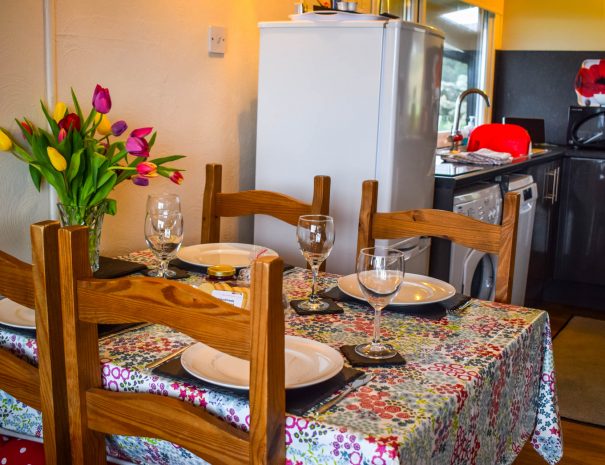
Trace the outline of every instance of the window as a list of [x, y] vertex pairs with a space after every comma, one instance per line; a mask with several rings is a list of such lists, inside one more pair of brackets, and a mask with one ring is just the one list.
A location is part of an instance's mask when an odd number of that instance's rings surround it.
[[[485, 91], [488, 87], [489, 65], [493, 51], [492, 30], [493, 14], [476, 6], [457, 0], [426, 0], [425, 11], [425, 22], [442, 30], [445, 34], [444, 55], [441, 90], [438, 146], [447, 145], [447, 136], [452, 130], [456, 98], [461, 92], [474, 86]], [[477, 125], [485, 122], [485, 107], [482, 97], [472, 94], [463, 101], [460, 114], [460, 127], [464, 126], [472, 117]]]

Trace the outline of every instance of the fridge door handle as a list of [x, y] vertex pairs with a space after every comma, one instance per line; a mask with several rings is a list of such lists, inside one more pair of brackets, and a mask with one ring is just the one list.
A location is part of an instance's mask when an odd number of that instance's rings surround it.
[[415, 246], [407, 248], [403, 247], [404, 248], [398, 248], [398, 250], [402, 251], [404, 255], [404, 260], [407, 261], [418, 256], [430, 247], [431, 243], [431, 237], [421, 236]]

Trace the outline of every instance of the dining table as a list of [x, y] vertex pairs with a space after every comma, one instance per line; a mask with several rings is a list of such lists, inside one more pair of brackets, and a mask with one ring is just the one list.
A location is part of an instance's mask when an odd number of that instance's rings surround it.
[[[357, 368], [374, 376], [370, 382], [346, 395], [342, 401], [319, 415], [314, 408], [302, 415], [287, 413], [285, 439], [288, 465], [319, 464], [387, 465], [398, 464], [511, 464], [528, 440], [546, 463], [555, 464], [561, 459], [563, 451], [548, 312], [539, 310], [474, 299], [462, 310], [425, 315], [419, 306], [412, 312], [406, 307], [389, 307], [383, 311], [382, 335], [407, 361], [402, 365]], [[185, 335], [160, 325], [141, 325], [99, 340], [100, 366], [104, 389], [125, 392], [143, 392], [183, 399], [245, 430], [249, 428], [249, 404], [246, 393], [191, 380], [159, 375], [148, 366], [195, 342]], [[290, 308], [285, 309], [286, 334], [312, 339], [338, 349], [342, 346], [367, 342], [372, 333], [373, 311], [365, 302], [343, 297], [338, 303], [344, 313], [300, 316]], [[106, 439], [108, 456], [139, 464], [168, 465], [197, 465], [205, 462], [180, 446], [154, 438], [110, 436]], [[0, 428], [40, 439], [42, 435], [41, 413], [0, 391]], [[34, 332], [0, 326], [0, 346], [36, 365], [37, 347]], [[295, 267], [284, 272], [283, 288], [288, 300], [303, 298], [309, 294], [311, 271]], [[149, 265], [153, 260], [150, 251], [139, 251], [120, 258]], [[337, 285], [337, 274], [320, 273], [319, 288], [330, 289]], [[189, 276], [181, 280], [196, 287], [204, 280], [203, 273], [189, 270]]]

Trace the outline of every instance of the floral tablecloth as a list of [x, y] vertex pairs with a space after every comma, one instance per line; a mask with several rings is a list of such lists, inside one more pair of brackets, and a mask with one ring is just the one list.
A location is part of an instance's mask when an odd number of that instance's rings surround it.
[[[382, 334], [408, 359], [406, 366], [364, 369], [375, 373], [374, 380], [322, 415], [305, 418], [288, 415], [286, 423], [287, 464], [372, 464], [510, 464], [528, 439], [540, 455], [552, 465], [562, 457], [562, 440], [556, 393], [549, 316], [542, 311], [475, 300], [462, 312], [436, 320], [385, 311]], [[162, 326], [152, 325], [103, 340], [100, 346], [104, 386], [110, 390], [148, 392], [180, 398], [200, 406], [242, 428], [247, 430], [249, 410], [247, 399], [228, 390], [199, 388], [194, 385], [156, 376], [145, 369], [146, 365], [191, 342], [188, 337]], [[287, 333], [312, 338], [335, 347], [367, 341], [372, 332], [372, 310], [364, 304], [342, 303], [344, 314], [300, 317], [289, 309], [286, 314]], [[112, 436], [108, 441], [108, 454], [140, 464], [176, 465], [205, 463], [186, 450], [162, 440], [119, 436]], [[0, 390], [0, 427], [32, 436], [41, 436], [41, 415]], [[30, 336], [0, 329], [0, 345], [36, 363], [36, 341]], [[296, 269], [284, 276], [284, 290], [290, 298], [302, 297], [309, 292], [309, 272]], [[320, 281], [323, 287], [334, 286], [336, 276], [324, 275]], [[186, 280], [194, 285], [200, 283], [200, 276], [192, 276]], [[148, 255], [140, 254], [128, 258], [145, 261]]]

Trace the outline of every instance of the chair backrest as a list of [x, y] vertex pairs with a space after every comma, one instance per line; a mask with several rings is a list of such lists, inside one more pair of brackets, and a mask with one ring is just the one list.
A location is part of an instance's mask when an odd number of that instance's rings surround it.
[[252, 190], [233, 193], [222, 193], [222, 166], [218, 164], [206, 164], [206, 180], [204, 192], [201, 237], [201, 243], [213, 243], [220, 242], [220, 217], [235, 217], [259, 214], [269, 215], [292, 225], [296, 226], [300, 215], [317, 214], [328, 215], [330, 198], [330, 176], [315, 176], [314, 183], [313, 199], [311, 204], [304, 203], [296, 199], [286, 195], [274, 192], [259, 190]]
[[0, 251], [0, 294], [24, 306], [35, 309], [37, 346], [38, 350], [38, 370], [32, 365], [5, 350], [0, 350], [0, 388], [31, 407], [42, 412], [45, 459], [47, 465], [62, 465], [70, 463], [65, 371], [64, 367], [63, 340], [58, 267], [57, 232], [60, 224], [54, 221], [47, 221], [31, 225], [31, 232], [33, 265], [27, 264], [10, 255]]
[[495, 301], [503, 303], [510, 303], [512, 292], [512, 286], [519, 211], [519, 194], [510, 192], [504, 195], [502, 225], [489, 224], [454, 212], [430, 209], [423, 209], [406, 211], [377, 213], [377, 204], [378, 182], [374, 180], [365, 180], [362, 186], [362, 197], [359, 221], [357, 253], [364, 247], [373, 247], [376, 239], [397, 239], [416, 236], [428, 236], [446, 239], [477, 250], [498, 255]]
[[[131, 277], [109, 280], [92, 279], [85, 246], [88, 240], [87, 228], [77, 226], [60, 229], [59, 234], [60, 264], [67, 378], [71, 388], [68, 396], [73, 465], [105, 464], [104, 435], [108, 433], [161, 438], [182, 446], [213, 464], [283, 464], [285, 460], [285, 413], [284, 320], [282, 304], [282, 278], [283, 262], [277, 257], [262, 257], [253, 262], [250, 296], [250, 311], [231, 306], [187, 284], [160, 279]], [[110, 392], [102, 389], [99, 361], [97, 323], [127, 323], [144, 321], [169, 326], [221, 351], [250, 361], [250, 433], [245, 432], [182, 400], [152, 394]]]

